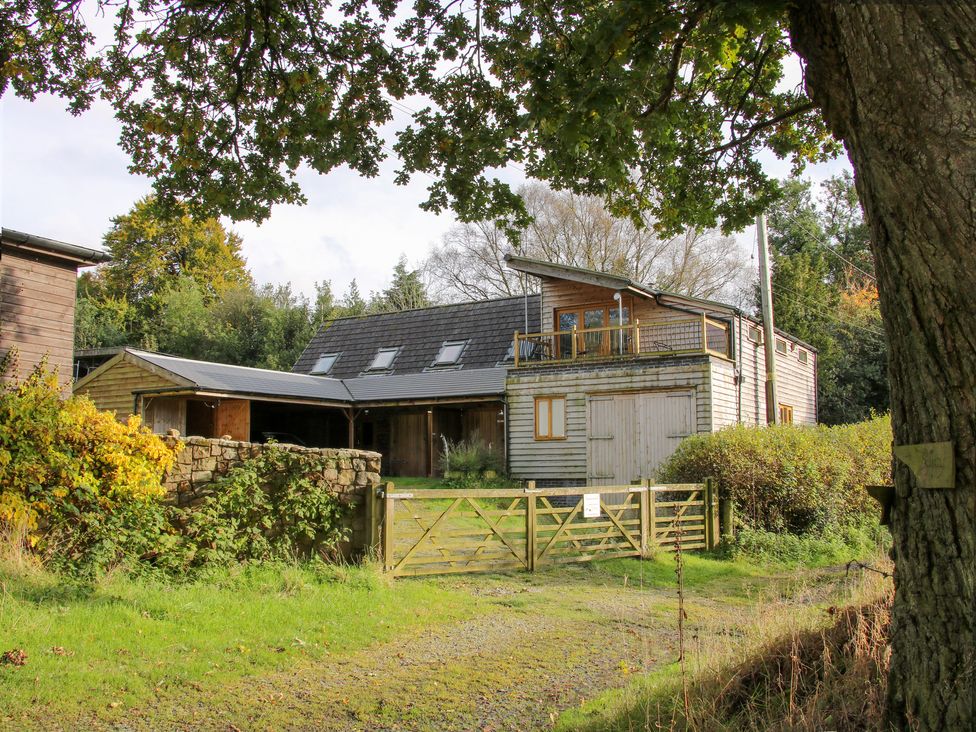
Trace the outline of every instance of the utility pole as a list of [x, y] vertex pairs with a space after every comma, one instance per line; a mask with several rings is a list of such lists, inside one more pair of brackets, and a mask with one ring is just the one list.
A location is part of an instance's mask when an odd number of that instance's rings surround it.
[[775, 336], [768, 246], [765, 214], [757, 216], [757, 225], [759, 248], [761, 300], [763, 325], [766, 372], [765, 392], [766, 402], [766, 415], [767, 423], [771, 425], [778, 423], [778, 405], [775, 375]]

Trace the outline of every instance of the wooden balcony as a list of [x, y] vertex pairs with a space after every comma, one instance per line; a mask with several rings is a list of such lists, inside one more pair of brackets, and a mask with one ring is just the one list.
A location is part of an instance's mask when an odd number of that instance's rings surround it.
[[515, 368], [546, 364], [572, 363], [584, 360], [601, 360], [621, 358], [674, 356], [707, 354], [730, 358], [729, 324], [710, 319], [704, 315], [649, 322], [636, 320], [632, 323], [595, 328], [523, 334], [517, 331], [514, 335], [513, 358]]

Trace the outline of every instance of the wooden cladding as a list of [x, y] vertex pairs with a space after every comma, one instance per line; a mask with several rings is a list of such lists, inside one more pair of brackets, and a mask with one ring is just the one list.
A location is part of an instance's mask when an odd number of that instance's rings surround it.
[[535, 398], [535, 440], [561, 440], [566, 439], [566, 396], [544, 396]]
[[19, 355], [18, 376], [26, 376], [34, 365], [47, 356], [49, 368], [57, 368], [61, 384], [70, 382], [72, 374], [75, 293], [77, 277], [75, 266], [44, 257], [22, 256], [4, 247], [0, 264], [0, 357], [16, 347]]

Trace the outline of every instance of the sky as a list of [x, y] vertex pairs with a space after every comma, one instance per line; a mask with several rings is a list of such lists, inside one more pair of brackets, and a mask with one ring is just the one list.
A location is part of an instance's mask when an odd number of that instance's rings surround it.
[[[399, 256], [406, 255], [411, 266], [417, 266], [456, 222], [450, 214], [437, 215], [420, 210], [430, 179], [418, 175], [407, 187], [393, 184], [394, 162], [386, 161], [378, 178], [366, 179], [344, 168], [324, 176], [310, 171], [299, 173], [299, 182], [309, 202], [305, 206], [278, 205], [264, 224], [224, 222], [243, 237], [243, 253], [258, 284], [291, 282], [294, 288], [312, 297], [317, 282], [329, 279], [336, 294], [344, 293], [354, 277], [363, 295], [385, 288]], [[98, 249], [113, 217], [127, 212], [137, 200], [152, 190], [148, 179], [127, 173], [128, 158], [117, 145], [120, 127], [106, 104], [97, 102], [91, 110], [75, 118], [65, 111], [63, 102], [48, 95], [29, 102], [6, 95], [0, 102], [0, 222], [4, 227]], [[806, 175], [818, 182], [849, 168], [846, 158], [807, 169]], [[771, 157], [764, 161], [767, 171], [776, 176], [788, 175], [788, 165]], [[738, 235], [739, 244], [747, 253], [755, 249], [753, 227]], [[513, 174], [509, 182], [519, 184], [518, 174]]]

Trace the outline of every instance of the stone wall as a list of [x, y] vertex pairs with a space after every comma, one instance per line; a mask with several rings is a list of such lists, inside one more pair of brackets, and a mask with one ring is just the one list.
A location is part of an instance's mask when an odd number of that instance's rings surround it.
[[[190, 507], [202, 501], [213, 489], [213, 481], [224, 475], [233, 467], [269, 448], [269, 445], [242, 441], [196, 437], [180, 438], [168, 434], [163, 439], [171, 448], [179, 443], [183, 444], [173, 469], [164, 476], [163, 483], [169, 495], [169, 500], [181, 507]], [[343, 502], [350, 506], [348, 526], [351, 531], [349, 544], [346, 549], [353, 552], [361, 551], [367, 545], [366, 496], [374, 495], [380, 480], [381, 454], [374, 452], [346, 449], [312, 448], [281, 444], [274, 448], [314, 457], [323, 478], [330, 485]]]

